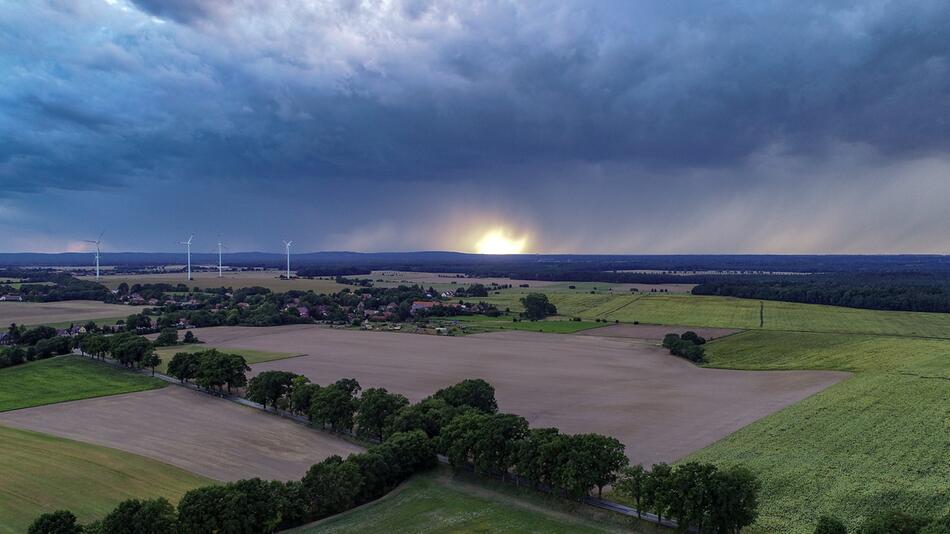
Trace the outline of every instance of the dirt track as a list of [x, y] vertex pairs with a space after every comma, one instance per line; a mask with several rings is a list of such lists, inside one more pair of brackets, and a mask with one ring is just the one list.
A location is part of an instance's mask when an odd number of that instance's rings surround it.
[[635, 339], [654, 341], [661, 341], [666, 334], [671, 333], [681, 334], [687, 331], [692, 331], [708, 340], [712, 340], [739, 332], [740, 330], [720, 328], [708, 328], [683, 326], [618, 324], [578, 332], [578, 335]]
[[699, 368], [644, 342], [606, 337], [509, 332], [462, 337], [444, 337], [376, 332], [344, 331], [315, 326], [297, 325], [271, 328], [227, 327], [200, 330], [198, 337], [213, 345], [310, 354], [306, 356], [253, 365], [253, 373], [274, 369], [298, 372], [319, 383], [329, 383], [343, 377], [356, 377], [364, 387], [385, 387], [416, 401], [447, 385], [472, 377], [484, 378], [495, 386], [501, 410], [525, 416], [533, 426], [556, 426], [567, 432], [597, 432], [617, 437], [627, 445], [627, 453], [634, 461], [648, 464], [679, 459], [770, 413], [813, 394], [847, 377], [848, 373], [813, 371], [750, 372]]
[[288, 480], [301, 478], [310, 466], [333, 454], [345, 456], [362, 448], [331, 436], [314, 432], [290, 421], [175, 386], [170, 386], [159, 390], [71, 402], [0, 413], [0, 424], [42, 432], [116, 448], [166, 462], [211, 478], [224, 481], [255, 477]]

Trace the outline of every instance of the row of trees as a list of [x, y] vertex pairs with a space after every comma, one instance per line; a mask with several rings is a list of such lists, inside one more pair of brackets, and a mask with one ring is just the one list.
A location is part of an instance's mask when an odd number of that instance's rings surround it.
[[153, 343], [145, 338], [129, 332], [122, 332], [108, 336], [97, 334], [86, 334], [78, 339], [78, 346], [82, 352], [103, 359], [108, 355], [123, 365], [130, 368], [151, 368], [153, 373], [155, 368], [161, 364], [162, 360], [155, 352]]
[[242, 388], [248, 384], [246, 373], [250, 368], [243, 357], [237, 354], [226, 353], [213, 349], [196, 352], [180, 352], [175, 354], [169, 362], [167, 370], [168, 375], [178, 379], [182, 382], [194, 381], [196, 385], [206, 390], [221, 393], [226, 389], [230, 395], [232, 388]]
[[700, 532], [737, 533], [744, 527], [752, 523], [757, 516], [758, 498], [760, 483], [754, 474], [746, 468], [739, 466], [721, 470], [712, 464], [689, 462], [673, 467], [663, 463], [654, 465], [648, 472], [640, 464], [624, 468], [620, 473], [615, 485], [615, 491], [633, 501], [640, 512], [651, 511], [661, 518], [665, 517], [675, 519], [681, 531], [693, 528]]
[[705, 363], [705, 351], [702, 345], [706, 343], [706, 340], [692, 331], [688, 331], [681, 335], [674, 333], [670, 333], [665, 336], [662, 343], [663, 347], [669, 349], [671, 354], [685, 358], [696, 363]]
[[291, 528], [345, 511], [359, 505], [379, 498], [414, 473], [430, 468], [438, 462], [433, 442], [421, 431], [394, 434], [382, 443], [345, 459], [335, 455], [312, 466], [300, 481], [264, 481], [257, 478], [194, 489], [184, 494], [176, 509], [165, 499], [144, 500], [132, 499], [122, 502], [102, 520], [83, 526], [78, 523], [74, 514], [64, 509], [37, 517], [29, 530], [29, 534], [127, 534], [131, 533], [172, 534], [212, 533], [225, 534], [265, 534]]

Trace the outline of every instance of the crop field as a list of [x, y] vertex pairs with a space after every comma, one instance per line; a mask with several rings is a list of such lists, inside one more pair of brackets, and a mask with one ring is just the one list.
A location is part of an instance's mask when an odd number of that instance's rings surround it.
[[365, 387], [384, 387], [416, 401], [465, 378], [482, 377], [494, 385], [501, 410], [524, 415], [534, 426], [556, 426], [569, 433], [596, 432], [615, 436], [626, 444], [629, 457], [641, 462], [671, 461], [687, 455], [772, 412], [811, 395], [848, 376], [842, 372], [755, 372], [702, 369], [663, 351], [653, 343], [605, 337], [542, 334], [534, 332], [502, 332], [455, 337], [347, 330], [308, 325], [292, 325], [268, 328], [220, 327], [199, 330], [195, 333], [210, 345], [307, 354], [303, 356], [252, 365], [252, 374], [267, 370], [285, 370], [303, 374], [321, 384], [353, 376]]
[[131, 314], [140, 313], [144, 307], [101, 303], [94, 301], [76, 301], [49, 302], [45, 303], [35, 302], [0, 302], [0, 325], [7, 326], [12, 323], [27, 325], [82, 323], [96, 319], [108, 319], [120, 317], [124, 318]]
[[897, 509], [913, 514], [933, 516], [950, 511], [950, 406], [950, 341], [899, 337], [769, 332], [745, 332], [708, 344], [711, 366], [734, 369], [840, 369], [854, 372], [854, 377], [754, 423], [687, 459], [728, 464], [742, 463], [756, 471], [764, 483], [759, 522], [749, 532], [811, 532], [819, 514], [835, 514], [855, 528], [865, 516], [883, 509]]
[[539, 321], [513, 321], [514, 316], [489, 317], [482, 315], [473, 315], [471, 316], [460, 316], [448, 318], [434, 318], [433, 321], [438, 325], [450, 327], [454, 326], [463, 327], [465, 333], [481, 333], [510, 330], [552, 333], [574, 333], [604, 326], [602, 323], [591, 321], [574, 321], [562, 319], [551, 319]]
[[161, 366], [156, 367], [156, 371], [164, 373], [167, 372], [167, 366], [169, 361], [173, 358], [176, 353], [183, 352], [191, 353], [208, 350], [216, 348], [222, 351], [243, 356], [248, 364], [252, 364], [298, 356], [299, 354], [266, 351], [250, 349], [234, 348], [222, 348], [210, 346], [206, 344], [195, 344], [191, 345], [184, 345], [156, 348], [156, 352], [162, 360]]
[[212, 479], [225, 481], [256, 477], [283, 480], [300, 479], [311, 465], [333, 454], [344, 456], [361, 451], [361, 447], [329, 435], [315, 432], [289, 420], [179, 387], [168, 387], [160, 390], [98, 398], [0, 413], [0, 424], [88, 442], [144, 456], [173, 465]]
[[562, 507], [559, 511], [553, 505], [538, 498], [525, 499], [469, 483], [456, 481], [438, 473], [428, 473], [413, 478], [382, 499], [346, 513], [290, 531], [294, 534], [313, 534], [383, 532], [411, 532], [419, 534], [507, 532], [579, 533], [642, 532], [590, 521], [565, 513], [565, 502], [557, 502]]
[[[720, 297], [664, 294], [616, 295], [590, 294], [569, 294], [552, 292], [547, 295], [557, 307], [560, 315], [585, 319], [604, 319], [613, 321], [723, 328], [814, 332], [877, 334], [881, 335], [950, 338], [950, 314], [869, 310], [819, 305]], [[486, 299], [502, 309], [509, 308], [513, 311], [523, 310], [519, 300], [531, 290], [502, 290]]]
[[131, 498], [151, 498], [164, 497], [175, 503], [190, 489], [212, 483], [212, 481], [167, 464], [122, 451], [33, 432], [0, 426], [0, 496], [0, 534], [22, 534], [37, 515], [60, 509], [70, 509], [82, 523], [102, 518], [121, 501]]
[[[334, 293], [351, 286], [336, 283], [334, 280], [320, 278], [316, 279], [299, 279], [283, 280], [279, 278], [285, 272], [277, 270], [267, 271], [245, 271], [225, 272], [223, 278], [218, 278], [217, 271], [192, 272], [193, 280], [188, 281], [184, 272], [165, 273], [127, 274], [103, 275], [100, 283], [111, 289], [115, 289], [123, 282], [129, 285], [140, 284], [166, 283], [174, 285], [181, 283], [186, 284], [189, 288], [198, 287], [202, 289], [209, 288], [230, 287], [236, 290], [242, 288], [259, 286], [267, 288], [275, 292], [281, 292], [291, 290], [312, 290], [317, 293]], [[79, 277], [84, 280], [95, 281], [95, 276]]]
[[62, 356], [54, 358], [31, 362], [0, 370], [0, 412], [68, 401], [140, 391], [164, 387], [166, 383], [156, 379], [135, 374], [100, 363], [89, 361], [77, 356]]

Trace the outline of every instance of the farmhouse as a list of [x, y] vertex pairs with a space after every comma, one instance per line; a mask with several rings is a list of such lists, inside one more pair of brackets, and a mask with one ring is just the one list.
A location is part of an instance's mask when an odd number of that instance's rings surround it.
[[18, 295], [8, 294], [10, 295], [6, 295], [0, 296], [0, 301], [13, 301], [22, 302], [23, 300], [22, 296]]
[[410, 313], [415, 314], [423, 310], [427, 310], [432, 308], [438, 305], [440, 303], [428, 301], [414, 301], [410, 308]]

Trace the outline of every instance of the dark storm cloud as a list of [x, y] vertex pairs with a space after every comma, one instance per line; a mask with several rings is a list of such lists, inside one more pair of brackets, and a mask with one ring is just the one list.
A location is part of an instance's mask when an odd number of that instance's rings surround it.
[[[859, 188], [867, 169], [918, 158], [940, 158], [950, 150], [950, 4], [941, 1], [715, 2], [431, 2], [275, 2], [258, 0], [57, 2], [7, 5], [0, 21], [0, 138], [0, 196], [56, 190], [127, 190], [131, 194], [166, 183], [168, 190], [192, 183], [255, 194], [276, 181], [302, 191], [356, 179], [362, 184], [457, 184], [461, 196], [467, 187], [500, 190], [519, 183], [566, 192], [573, 180], [607, 182], [618, 198], [658, 199], [669, 184], [704, 183], [728, 198], [768, 185], [779, 196], [814, 176]], [[407, 201], [396, 193], [385, 198], [365, 197], [370, 211]], [[764, 160], [790, 164], [797, 172], [775, 172]], [[851, 154], [862, 154], [850, 167], [837, 165]], [[569, 204], [573, 198], [555, 195], [549, 202]], [[542, 213], [544, 206], [526, 206], [524, 211]]]

